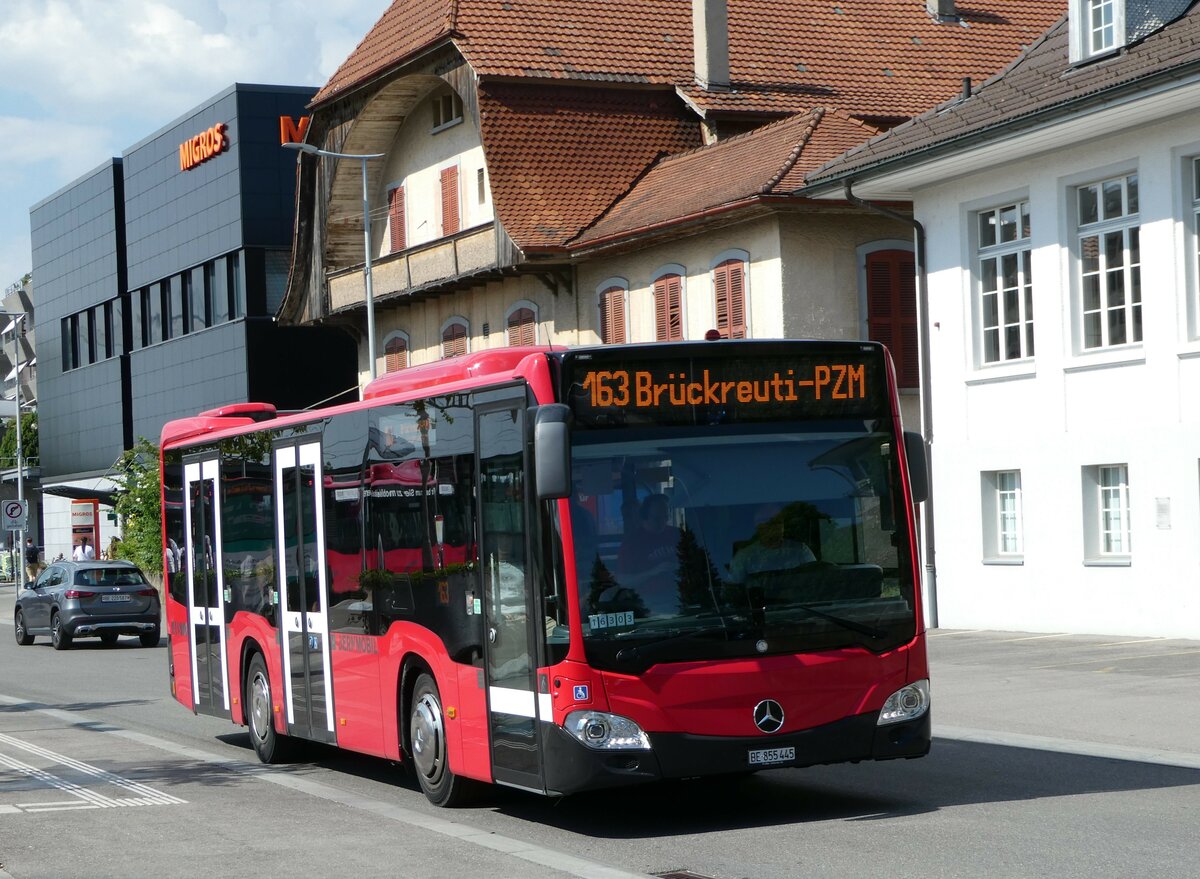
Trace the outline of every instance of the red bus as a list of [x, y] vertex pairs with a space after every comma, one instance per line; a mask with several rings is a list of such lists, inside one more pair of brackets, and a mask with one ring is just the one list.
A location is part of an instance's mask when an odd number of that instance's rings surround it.
[[411, 764], [426, 796], [437, 805], [454, 805], [477, 782], [491, 782], [551, 795], [665, 779], [839, 762], [920, 757], [930, 746], [929, 688], [912, 504], [925, 496], [928, 466], [920, 436], [902, 431], [891, 359], [877, 343], [803, 341], [717, 341], [568, 349], [504, 348], [409, 368], [372, 381], [358, 403], [286, 415], [265, 404], [238, 404], [168, 423], [161, 440], [171, 691], [185, 707], [243, 725], [263, 762], [286, 761], [304, 741], [317, 741]]

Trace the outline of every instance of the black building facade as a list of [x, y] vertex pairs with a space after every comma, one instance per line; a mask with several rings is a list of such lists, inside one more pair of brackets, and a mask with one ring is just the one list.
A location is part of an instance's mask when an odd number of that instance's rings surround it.
[[273, 320], [286, 286], [294, 220], [296, 154], [280, 148], [283, 120], [300, 120], [315, 88], [236, 84], [31, 208], [39, 370], [39, 422], [47, 556], [70, 549], [70, 497], [105, 497], [111, 486], [106, 477], [114, 461], [141, 436], [156, 442], [165, 421], [247, 399], [274, 403], [280, 409], [299, 409], [341, 395], [356, 399], [355, 342], [341, 331], [322, 327], [280, 327]]

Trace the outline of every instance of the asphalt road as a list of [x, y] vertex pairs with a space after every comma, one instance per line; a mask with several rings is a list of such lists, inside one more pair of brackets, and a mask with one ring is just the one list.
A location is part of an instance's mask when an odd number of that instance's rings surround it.
[[42, 637], [33, 647], [17, 648], [11, 634], [12, 587], [0, 586], [0, 878], [254, 875], [421, 876], [615, 879], [670, 873], [718, 879], [899, 875], [945, 877], [1192, 877], [1198, 874], [1195, 830], [1200, 820], [1200, 642], [938, 631], [930, 637], [936, 737], [932, 754], [922, 760], [770, 771], [736, 783], [688, 782], [549, 800], [495, 788], [470, 809], [434, 809], [399, 769], [383, 761], [314, 748], [306, 762], [276, 769], [259, 766], [243, 731], [217, 719], [193, 716], [167, 695], [164, 649], [142, 649], [133, 638], [106, 649], [96, 641], [80, 641], [72, 651], [55, 652]]

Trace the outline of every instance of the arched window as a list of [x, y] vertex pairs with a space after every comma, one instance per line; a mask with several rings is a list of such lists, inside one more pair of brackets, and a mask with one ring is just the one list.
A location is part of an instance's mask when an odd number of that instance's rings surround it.
[[609, 282], [602, 286], [599, 295], [600, 336], [603, 344], [623, 344], [628, 341], [627, 334], [626, 311], [627, 289], [622, 283]]
[[675, 341], [684, 339], [683, 328], [682, 275], [672, 272], [658, 277], [654, 283], [654, 294], [656, 341]]
[[716, 327], [722, 338], [730, 339], [746, 338], [745, 279], [745, 270], [746, 264], [741, 258], [725, 259], [713, 268], [713, 280], [715, 303]]
[[408, 367], [408, 337], [402, 333], [395, 333], [386, 340], [384, 348], [385, 358], [385, 372], [390, 373]]
[[527, 346], [536, 344], [537, 336], [537, 318], [536, 307], [533, 303], [525, 302], [515, 303], [509, 311], [506, 321], [508, 346]]
[[443, 359], [468, 353], [468, 327], [466, 321], [461, 318], [452, 318], [442, 329], [442, 355]]
[[892, 355], [896, 369], [898, 386], [902, 388], [919, 388], [919, 358], [914, 253], [904, 250], [875, 250], [866, 254], [866, 292], [869, 339], [885, 344]]

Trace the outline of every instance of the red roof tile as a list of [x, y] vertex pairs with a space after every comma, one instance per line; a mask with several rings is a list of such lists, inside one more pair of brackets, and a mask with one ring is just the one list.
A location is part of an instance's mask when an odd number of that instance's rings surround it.
[[875, 130], [839, 112], [815, 110], [692, 151], [663, 158], [593, 226], [572, 242], [572, 246], [585, 246], [633, 234], [762, 195], [788, 195], [803, 183], [804, 171], [815, 168], [873, 134]]
[[687, 151], [699, 144], [698, 126], [677, 96], [669, 90], [654, 91], [484, 82], [480, 87], [481, 132], [496, 215], [513, 241], [523, 250], [562, 246], [629, 189], [638, 175], [663, 153]]
[[975, 0], [960, 5], [962, 22], [937, 23], [926, 13], [924, 0], [790, 0], [732, 0], [729, 10], [731, 92], [706, 92], [693, 86], [691, 0], [396, 0], [377, 25], [313, 100], [318, 104], [397, 65], [438, 37], [450, 37], [480, 76], [508, 76], [674, 84], [687, 90], [688, 97], [704, 110], [792, 113], [820, 104], [867, 116], [911, 116], [958, 92], [963, 77], [983, 78], [995, 72], [1063, 13], [1066, 3], [1041, 0]]

